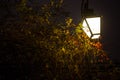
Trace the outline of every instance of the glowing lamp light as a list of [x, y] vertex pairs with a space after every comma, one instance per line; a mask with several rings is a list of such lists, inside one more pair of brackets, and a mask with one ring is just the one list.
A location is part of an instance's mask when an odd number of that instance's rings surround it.
[[83, 30], [87, 35], [89, 37], [92, 39], [98, 39], [100, 37], [100, 33], [101, 29], [100, 31], [101, 23], [101, 17], [87, 17], [89, 18], [84, 18], [82, 25], [83, 26]]

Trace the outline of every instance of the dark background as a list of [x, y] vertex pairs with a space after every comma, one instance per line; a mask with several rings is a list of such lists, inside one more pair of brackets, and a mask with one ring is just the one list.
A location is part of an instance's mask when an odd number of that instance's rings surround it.
[[[92, 8], [97, 15], [103, 16], [102, 19], [101, 34], [102, 37], [101, 40], [100, 40], [103, 46], [103, 48], [107, 53], [113, 61], [117, 63], [118, 61], [120, 64], [120, 19], [119, 21], [120, 17], [120, 4], [118, 0], [89, 0], [89, 8]], [[66, 10], [70, 11], [71, 13], [71, 17], [72, 17], [74, 22], [78, 24], [79, 22], [80, 24], [81, 16], [80, 12], [81, 8], [81, 0], [64, 0], [64, 1], [66, 5]]]

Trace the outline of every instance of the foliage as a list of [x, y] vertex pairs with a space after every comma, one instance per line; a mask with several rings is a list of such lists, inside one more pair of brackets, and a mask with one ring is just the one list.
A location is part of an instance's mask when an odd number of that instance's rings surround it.
[[[116, 75], [116, 71], [112, 67], [112, 63], [108, 56], [102, 49], [101, 43], [100, 42], [92, 41], [88, 38], [84, 32], [83, 32], [81, 24], [77, 25], [75, 25], [72, 21], [72, 20], [68, 15], [68, 13], [64, 11], [62, 5], [63, 1], [62, 0], [58, 1], [52, 0], [48, 3], [41, 5], [39, 9], [37, 10], [32, 7], [27, 5], [27, 0], [21, 0], [21, 2], [20, 3], [16, 5], [16, 11], [18, 14], [16, 19], [16, 17], [12, 17], [8, 18], [6, 22], [0, 27], [0, 45], [1, 43], [0, 52], [0, 63], [4, 65], [0, 67], [2, 69], [4, 74], [0, 74], [2, 79], [3, 79], [7, 78], [5, 77], [18, 79], [37, 80], [41, 80], [39, 79], [46, 80], [85, 80], [87, 79], [94, 80], [113, 79]], [[34, 5], [37, 6], [39, 5]]]

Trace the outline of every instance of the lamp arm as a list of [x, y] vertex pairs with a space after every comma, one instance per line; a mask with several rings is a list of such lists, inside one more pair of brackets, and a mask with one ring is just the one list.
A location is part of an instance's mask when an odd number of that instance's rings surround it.
[[81, 12], [82, 18], [85, 13], [85, 11], [87, 11], [89, 6], [88, 2], [89, 4], [89, 0], [82, 0], [81, 3]]

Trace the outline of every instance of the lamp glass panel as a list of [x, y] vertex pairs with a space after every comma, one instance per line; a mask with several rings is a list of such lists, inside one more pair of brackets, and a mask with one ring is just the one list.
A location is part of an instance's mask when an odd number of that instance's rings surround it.
[[89, 36], [87, 37], [91, 37], [91, 34], [87, 24], [85, 20], [84, 20], [82, 25], [83, 27], [84, 32]]
[[92, 39], [97, 39], [101, 36], [99, 35], [94, 35], [93, 34]]
[[100, 33], [100, 17], [95, 17], [91, 18], [86, 18], [86, 20], [92, 32], [92, 34], [95, 34]]

